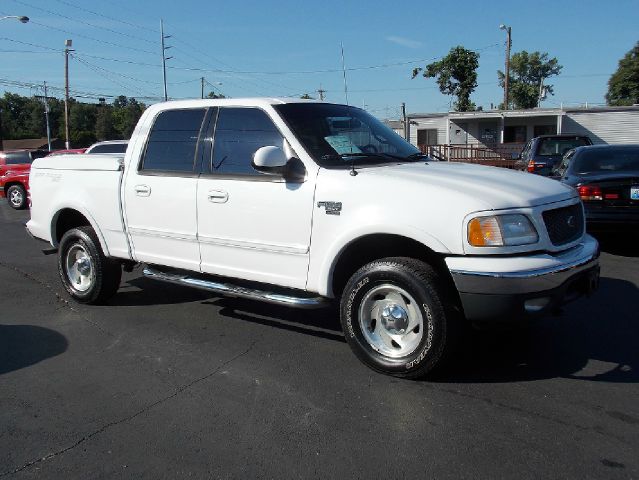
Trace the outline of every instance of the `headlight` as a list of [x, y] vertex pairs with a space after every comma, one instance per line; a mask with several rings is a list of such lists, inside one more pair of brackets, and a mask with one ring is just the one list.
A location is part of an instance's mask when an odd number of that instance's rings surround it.
[[531, 244], [538, 242], [538, 234], [531, 222], [525, 215], [517, 214], [512, 214], [508, 215], [502, 215], [479, 217], [472, 219], [468, 224], [468, 241], [471, 245], [476, 247], [491, 246], [513, 246]]

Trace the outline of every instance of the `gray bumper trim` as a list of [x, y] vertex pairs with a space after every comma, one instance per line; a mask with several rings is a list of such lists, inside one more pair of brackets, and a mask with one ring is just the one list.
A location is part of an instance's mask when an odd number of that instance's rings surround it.
[[572, 277], [586, 270], [596, 267], [599, 262], [599, 251], [593, 253], [569, 263], [548, 268], [513, 272], [474, 272], [462, 270], [451, 270], [452, 277], [459, 292], [489, 294], [521, 294], [539, 292], [553, 289], [560, 286]]

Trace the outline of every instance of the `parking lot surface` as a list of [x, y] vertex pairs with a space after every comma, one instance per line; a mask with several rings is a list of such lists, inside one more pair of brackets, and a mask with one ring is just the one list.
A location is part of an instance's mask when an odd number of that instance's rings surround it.
[[105, 306], [82, 306], [69, 300], [57, 278], [56, 256], [42, 256], [40, 243], [30, 239], [22, 227], [30, 214], [10, 209], [3, 201], [0, 212], [0, 477], [16, 478], [639, 478], [639, 244], [619, 236], [602, 237], [602, 281], [596, 296], [566, 306], [562, 316], [547, 318], [521, 329], [474, 333], [462, 355], [447, 369], [427, 381], [407, 381], [377, 374], [362, 366], [345, 343], [335, 310], [302, 311], [219, 297], [141, 278], [139, 269], [124, 276], [119, 293]]

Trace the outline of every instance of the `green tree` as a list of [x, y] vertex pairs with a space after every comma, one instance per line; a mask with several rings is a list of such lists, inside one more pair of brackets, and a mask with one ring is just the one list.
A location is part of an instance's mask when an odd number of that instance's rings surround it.
[[122, 139], [129, 139], [146, 105], [140, 103], [134, 98], [128, 98], [124, 96], [120, 96], [114, 100], [112, 114], [113, 122], [113, 126], [117, 136]]
[[113, 122], [112, 111], [112, 107], [108, 105], [100, 105], [97, 110], [95, 129], [95, 135], [97, 140], [101, 141], [114, 139], [116, 134]]
[[618, 69], [610, 78], [608, 84], [608, 91], [606, 95], [606, 100], [609, 105], [618, 106], [631, 105], [639, 103], [639, 41], [619, 62]]
[[[549, 59], [548, 53], [541, 53], [537, 51], [529, 53], [525, 50], [511, 55], [510, 64], [509, 91], [509, 99], [515, 108], [520, 109], [528, 109], [537, 107], [539, 99], [542, 83], [547, 94], [554, 95], [553, 85], [546, 84], [545, 80], [560, 73], [563, 67], [558, 62], [556, 58]], [[505, 74], [501, 71], [498, 71], [499, 84], [504, 87]]]
[[479, 54], [473, 51], [467, 49], [462, 46], [456, 46], [450, 50], [448, 54], [439, 61], [431, 63], [424, 68], [421, 67], [413, 69], [412, 78], [414, 78], [420, 73], [426, 78], [431, 78], [436, 77], [441, 94], [452, 95], [457, 97], [454, 106], [455, 111], [468, 111], [475, 110], [475, 105], [469, 98], [477, 86], [477, 73]]
[[302, 95], [301, 94], [300, 99], [309, 99], [311, 100], [315, 98], [311, 97], [308, 93], [306, 93]]
[[206, 96], [205, 98], [210, 99], [221, 99], [226, 98], [226, 96], [220, 93], [219, 94], [212, 91], [210, 91]]

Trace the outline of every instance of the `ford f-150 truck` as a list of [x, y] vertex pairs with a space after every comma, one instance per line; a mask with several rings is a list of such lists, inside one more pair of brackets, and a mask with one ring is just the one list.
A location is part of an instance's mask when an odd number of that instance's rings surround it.
[[431, 160], [368, 113], [352, 106], [287, 99], [225, 99], [169, 102], [153, 105], [144, 112], [123, 155], [100, 158], [75, 155], [35, 161], [31, 173], [31, 218], [26, 227], [33, 236], [51, 243], [48, 252], [57, 251], [59, 272], [64, 287], [75, 300], [85, 303], [104, 302], [118, 290], [122, 271], [143, 263], [145, 277], [224, 294], [303, 308], [319, 307], [333, 299], [339, 301], [343, 333], [358, 358], [377, 371], [403, 377], [422, 377], [440, 363], [464, 322], [517, 321], [554, 310], [561, 304], [596, 288], [599, 274], [597, 241], [586, 234], [582, 204], [576, 190], [555, 181], [505, 169]]

